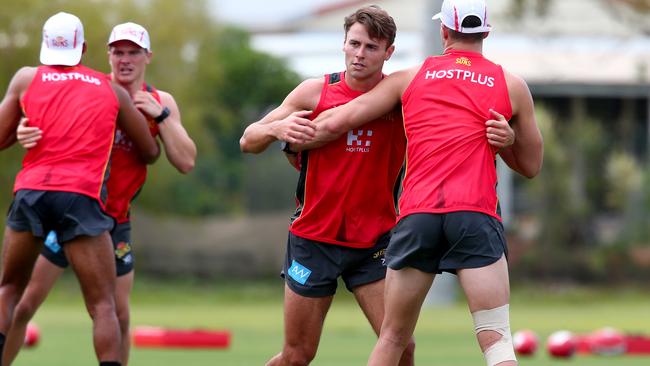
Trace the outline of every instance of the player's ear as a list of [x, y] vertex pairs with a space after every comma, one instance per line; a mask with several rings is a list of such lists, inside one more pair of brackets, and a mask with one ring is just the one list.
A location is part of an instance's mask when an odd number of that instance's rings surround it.
[[390, 46], [389, 46], [386, 51], [385, 61], [388, 61], [391, 57], [395, 50], [395, 46], [394, 44]]

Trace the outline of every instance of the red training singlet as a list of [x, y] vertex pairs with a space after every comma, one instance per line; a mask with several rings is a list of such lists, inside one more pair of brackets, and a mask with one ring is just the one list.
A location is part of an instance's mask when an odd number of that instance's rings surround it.
[[[111, 216], [116, 219], [117, 223], [123, 223], [129, 221], [130, 204], [140, 190], [146, 180], [147, 172], [147, 166], [141, 159], [133, 143], [123, 131], [118, 127], [115, 133], [115, 138], [111, 157], [110, 174], [107, 183], [108, 196], [106, 202], [106, 212]], [[151, 134], [154, 138], [160, 133], [156, 122], [152, 119], [146, 116]], [[157, 91], [151, 85], [144, 84], [142, 90], [150, 92], [156, 100], [160, 103], [160, 97]]]
[[72, 67], [48, 66], [39, 66], [36, 74], [22, 100], [23, 111], [29, 119], [28, 126], [39, 127], [43, 136], [36, 146], [28, 150], [23, 161], [23, 167], [16, 177], [14, 192], [23, 189], [72, 192], [86, 195], [96, 199], [103, 205], [105, 194], [104, 185], [119, 107], [119, 102], [108, 80], [105, 75], [82, 65]]
[[428, 57], [404, 93], [402, 98], [407, 145], [407, 166], [399, 205], [401, 218], [414, 213], [444, 213], [458, 211], [477, 211], [493, 216], [500, 220], [496, 189], [497, 181], [495, 162], [496, 150], [488, 144], [485, 122], [492, 117], [488, 109], [493, 109], [510, 120], [512, 112], [507, 86], [502, 68], [486, 59], [479, 53], [452, 50], [440, 56]]
[[[368, 123], [348, 133], [320, 148], [303, 152], [301, 175], [297, 190], [298, 208], [290, 229], [293, 234], [310, 240], [357, 248], [368, 248], [373, 246], [381, 235], [387, 232], [394, 226], [396, 218], [394, 194], [404, 160], [405, 140], [400, 112], [397, 110], [379, 119]], [[346, 84], [343, 72], [326, 75], [318, 106], [310, 118], [315, 118], [323, 111], [347, 103], [363, 93], [353, 90]]]

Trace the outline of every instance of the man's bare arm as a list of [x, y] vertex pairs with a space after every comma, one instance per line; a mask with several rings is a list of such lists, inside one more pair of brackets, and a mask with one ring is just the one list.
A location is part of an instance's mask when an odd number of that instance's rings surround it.
[[180, 112], [176, 102], [171, 94], [159, 90], [162, 105], [168, 107], [170, 111], [170, 115], [163, 122], [159, 124], [160, 135], [163, 142], [166, 157], [173, 166], [180, 172], [185, 174], [191, 171], [194, 166], [197, 153], [196, 145], [182, 125]]
[[16, 140], [16, 130], [23, 113], [21, 107], [20, 100], [31, 83], [36, 73], [36, 68], [30, 67], [24, 67], [16, 72], [9, 85], [5, 96], [0, 104], [0, 149], [4, 149], [12, 145]]
[[157, 141], [152, 137], [146, 120], [142, 113], [135, 107], [128, 93], [120, 86], [112, 82], [111, 84], [120, 104], [120, 109], [117, 118], [117, 122], [119, 126], [127, 135], [134, 144], [139, 152], [141, 158], [145, 163], [150, 164], [156, 161], [160, 154], [160, 148]]
[[514, 143], [510, 146], [501, 150], [499, 154], [508, 166], [520, 174], [528, 178], [532, 178], [538, 174], [541, 169], [543, 161], [543, 140], [535, 118], [534, 107], [534, 103], [527, 84], [520, 78], [510, 73], [506, 72], [506, 79], [513, 109], [513, 116], [511, 124], [516, 136]]
[[240, 148], [243, 153], [259, 153], [263, 151], [272, 143], [277, 140], [285, 141], [293, 145], [303, 142], [312, 137], [315, 131], [315, 125], [308, 118], [312, 111], [317, 107], [324, 80], [320, 79], [310, 79], [306, 80], [296, 87], [285, 99], [281, 105], [269, 113], [260, 120], [249, 125], [240, 139]]
[[293, 149], [297, 151], [318, 147], [337, 138], [348, 131], [380, 117], [394, 110], [401, 100], [402, 94], [417, 72], [418, 68], [412, 68], [393, 73], [368, 92], [342, 106], [322, 112], [314, 121], [316, 125], [316, 136], [306, 144], [292, 145]]

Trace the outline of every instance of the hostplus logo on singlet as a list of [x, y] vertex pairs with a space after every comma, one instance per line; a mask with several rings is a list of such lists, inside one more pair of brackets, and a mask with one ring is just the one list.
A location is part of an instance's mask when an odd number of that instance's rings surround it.
[[133, 148], [133, 143], [126, 135], [121, 129], [117, 128], [115, 132], [114, 142], [113, 144], [113, 148], [118, 148], [124, 150], [129, 151]]
[[371, 142], [371, 138], [373, 135], [373, 131], [360, 129], [361, 130], [352, 130], [348, 131], [347, 138], [347, 143], [346, 152], [359, 152], [366, 153], [370, 151]]
[[98, 78], [76, 72], [63, 73], [49, 72], [44, 72], [42, 75], [42, 82], [59, 82], [66, 81], [79, 80], [86, 83], [97, 85], [101, 85], [101, 82]]

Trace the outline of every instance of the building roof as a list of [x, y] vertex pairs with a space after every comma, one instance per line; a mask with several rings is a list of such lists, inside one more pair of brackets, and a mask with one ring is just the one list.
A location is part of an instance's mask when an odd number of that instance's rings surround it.
[[[531, 82], [550, 83], [644, 84], [650, 82], [650, 13], [641, 13], [647, 0], [551, 0], [537, 2], [537, 8], [517, 11], [514, 0], [489, 0], [489, 19], [494, 28], [484, 45], [484, 55]], [[291, 16], [263, 29], [254, 29], [256, 47], [286, 58], [302, 73], [311, 76], [326, 65], [343, 66], [340, 50], [343, 41], [342, 26], [343, 18], [358, 8], [371, 2], [355, 0], [343, 0]], [[387, 65], [388, 71], [418, 64], [430, 51], [430, 44], [438, 35], [438, 23], [430, 19], [441, 0], [375, 0], [374, 3], [387, 10], [394, 18], [398, 26], [395, 58]]]

